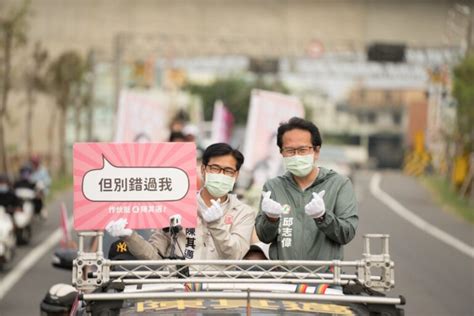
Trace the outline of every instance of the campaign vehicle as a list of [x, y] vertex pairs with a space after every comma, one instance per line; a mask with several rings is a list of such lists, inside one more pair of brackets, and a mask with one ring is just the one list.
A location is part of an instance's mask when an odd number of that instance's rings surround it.
[[[63, 290], [66, 300], [58, 294], [57, 288], [51, 289], [55, 294], [47, 295], [42, 304], [43, 315], [49, 315], [47, 310], [54, 310], [55, 302], [72, 315], [388, 315], [403, 315], [405, 300], [402, 296], [390, 297], [383, 293], [394, 288], [394, 264], [388, 252], [389, 236], [378, 234], [365, 235], [363, 258], [355, 261], [286, 261], [264, 260], [112, 260], [104, 258], [101, 244], [103, 232], [80, 232], [79, 237], [79, 248], [78, 255], [73, 264], [73, 286]], [[85, 238], [99, 238], [100, 244], [96, 252], [88, 252], [85, 247]], [[381, 254], [371, 254], [371, 244], [376, 240], [382, 241]]]

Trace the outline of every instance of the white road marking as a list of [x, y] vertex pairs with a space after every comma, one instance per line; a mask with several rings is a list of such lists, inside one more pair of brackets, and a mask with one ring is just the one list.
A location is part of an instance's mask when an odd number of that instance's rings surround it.
[[47, 252], [60, 241], [62, 234], [58, 228], [49, 238], [34, 249], [25, 257], [21, 261], [12, 271], [5, 276], [1, 282], [0, 287], [0, 301], [4, 297], [13, 286], [22, 278], [24, 274], [30, 270], [33, 265], [35, 265], [38, 260], [42, 258], [45, 253]]
[[380, 188], [381, 176], [379, 173], [375, 173], [370, 182], [370, 192], [379, 200], [386, 205], [399, 216], [403, 218], [416, 227], [439, 240], [456, 249], [474, 259], [474, 248], [454, 237], [426, 221], [405, 207], [396, 200], [386, 193]]
[[[0, 300], [2, 300], [7, 293], [43, 256], [52, 248], [59, 243], [62, 237], [62, 233], [60, 228], [57, 228], [51, 235], [48, 239], [44, 241], [30, 252], [27, 256], [22, 259], [18, 265], [1, 280], [0, 285]], [[68, 227], [71, 227], [73, 221], [72, 217], [68, 219]]]

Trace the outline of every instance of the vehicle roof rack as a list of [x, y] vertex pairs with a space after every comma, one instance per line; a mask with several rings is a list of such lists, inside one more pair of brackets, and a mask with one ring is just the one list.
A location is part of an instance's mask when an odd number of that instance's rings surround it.
[[[290, 299], [300, 301], [322, 301], [379, 304], [403, 304], [405, 300], [401, 297], [394, 298], [382, 296], [317, 294], [320, 285], [339, 286], [358, 284], [374, 291], [388, 291], [394, 287], [394, 263], [389, 256], [389, 235], [377, 234], [365, 235], [363, 259], [352, 261], [331, 260], [321, 261], [245, 260], [109, 260], [104, 257], [102, 246], [103, 232], [99, 231], [79, 232], [79, 248], [78, 255], [73, 264], [73, 284], [79, 291], [84, 301], [135, 299], [182, 299], [184, 290], [187, 298], [254, 299]], [[98, 248], [96, 252], [87, 251], [84, 245], [87, 237], [98, 238]], [[382, 242], [382, 252], [378, 254], [371, 254], [371, 244], [375, 239]], [[98, 288], [120, 288], [124, 291], [101, 293], [97, 292]]]

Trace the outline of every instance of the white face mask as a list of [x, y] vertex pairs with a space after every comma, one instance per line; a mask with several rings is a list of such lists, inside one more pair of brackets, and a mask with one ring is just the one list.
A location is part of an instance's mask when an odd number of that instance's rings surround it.
[[308, 155], [302, 156], [297, 155], [289, 157], [284, 157], [284, 163], [285, 167], [289, 172], [298, 177], [302, 177], [306, 176], [313, 170], [314, 166], [314, 157], [313, 153]]
[[213, 197], [217, 198], [221, 197], [225, 195], [233, 189], [236, 178], [221, 174], [206, 173], [205, 181], [204, 186], [207, 190]]

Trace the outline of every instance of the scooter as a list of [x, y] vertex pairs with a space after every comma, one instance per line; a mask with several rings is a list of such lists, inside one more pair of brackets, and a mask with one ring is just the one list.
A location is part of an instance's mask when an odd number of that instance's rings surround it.
[[16, 234], [17, 238], [19, 244], [27, 244], [31, 241], [32, 235], [32, 224], [34, 213], [34, 205], [33, 201], [36, 196], [35, 190], [27, 188], [15, 188], [15, 194], [21, 201], [21, 207], [16, 209], [13, 214], [13, 218], [16, 230]]
[[6, 265], [11, 262], [14, 257], [17, 239], [16, 237], [15, 228], [11, 215], [7, 213], [4, 207], [0, 205], [0, 270], [4, 270]]

